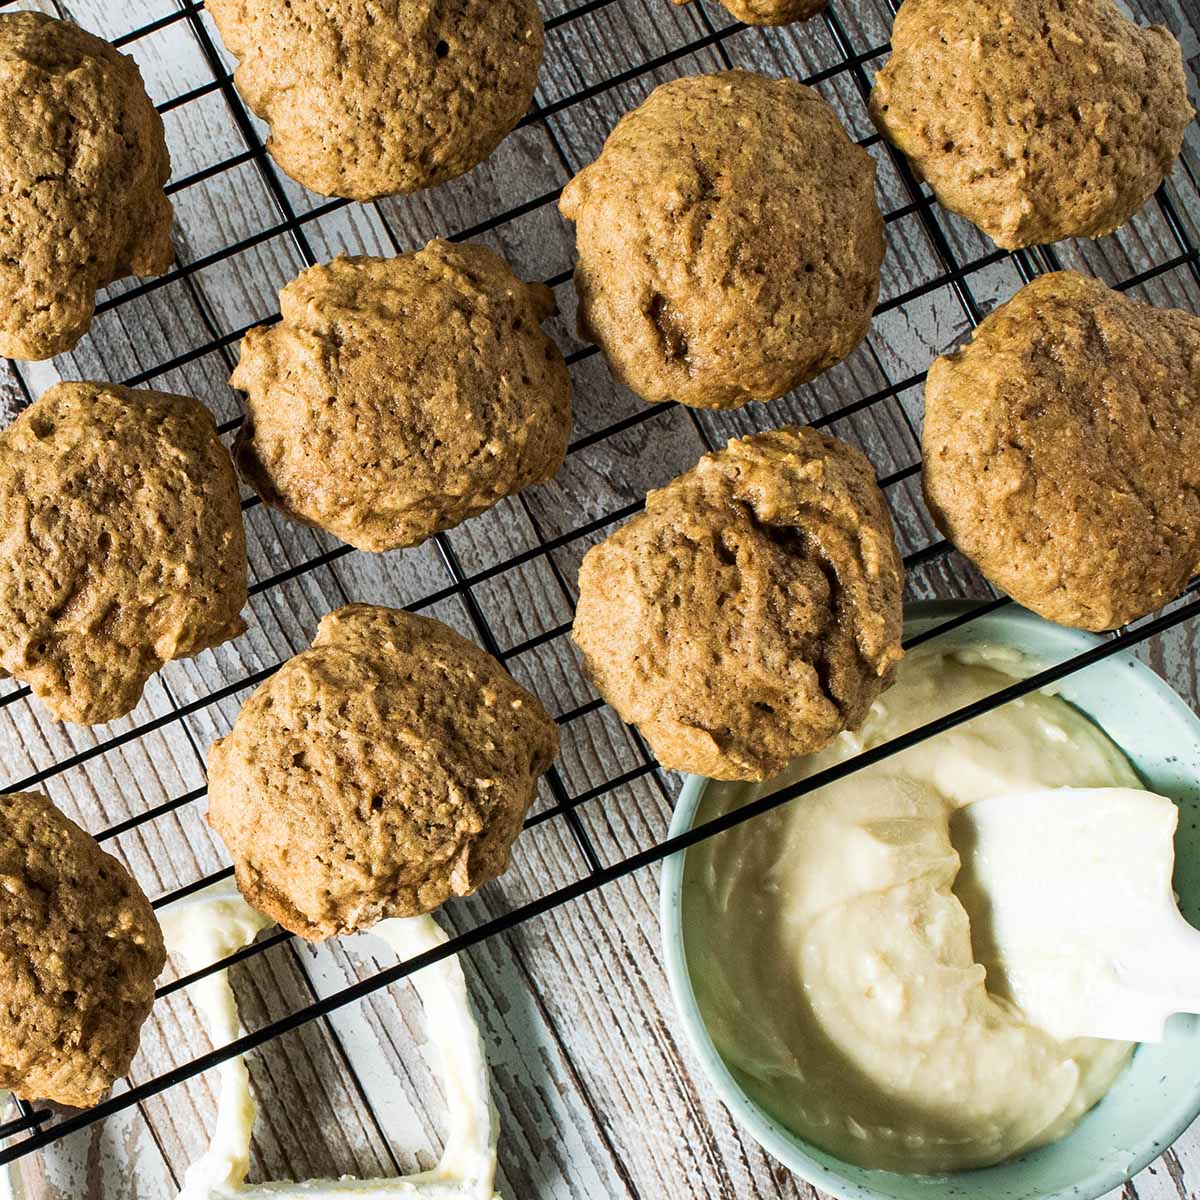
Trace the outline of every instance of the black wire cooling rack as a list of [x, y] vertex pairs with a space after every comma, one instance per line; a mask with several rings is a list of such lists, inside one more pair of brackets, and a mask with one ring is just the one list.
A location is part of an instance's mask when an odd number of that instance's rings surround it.
[[[613, 882], [721, 831], [1200, 616], [1200, 578], [1170, 610], [1110, 635], [1093, 648], [888, 743], [677, 837], [661, 840], [605, 866], [577, 810], [645, 776], [670, 800], [670, 786], [636, 733], [639, 764], [579, 793], [571, 795], [556, 769], [547, 776], [553, 802], [531, 815], [527, 827], [558, 819], [566, 824], [587, 866], [583, 876], [463, 931], [441, 946], [304, 1006], [220, 1048], [115, 1093], [91, 1110], [69, 1115], [21, 1101], [17, 1118], [0, 1125], [0, 1167], [70, 1134], [392, 984], [432, 962], [447, 957]], [[218, 250], [180, 262], [166, 276], [137, 283], [100, 301], [98, 315], [276, 238], [286, 236], [306, 266], [318, 261], [306, 231], [311, 223], [351, 203], [335, 198], [298, 213], [268, 159], [257, 129], [236, 91], [202, 15], [202, 3], [176, 0], [177, 8], [114, 40], [122, 49], [178, 23], [186, 23], [212, 78], [157, 105], [163, 114], [215, 92], [223, 97], [244, 148], [167, 185], [172, 195], [244, 165], [252, 165], [268, 192], [278, 220]], [[968, 325], [975, 326], [984, 314], [969, 284], [971, 275], [1010, 258], [1022, 282], [1061, 265], [1053, 246], [1007, 254], [997, 250], [968, 259], [955, 250], [934, 211], [932, 198], [915, 181], [901, 157], [871, 134], [859, 143], [889, 157], [907, 200], [884, 215], [888, 224], [916, 216], [932, 249], [937, 265], [932, 277], [879, 304], [880, 315], [948, 287]], [[435, 538], [436, 550], [451, 582], [407, 606], [415, 612], [459, 599], [481, 644], [503, 662], [569, 633], [567, 622], [503, 650], [478, 590], [505, 572], [539, 559], [547, 564], [569, 606], [574, 596], [552, 554], [638, 512], [642, 502], [622, 506], [479, 570], [467, 571], [447, 536]], [[530, 111], [521, 124], [532, 125], [710, 47], [730, 66], [726, 44], [731, 37], [760, 35], [739, 22], [716, 28], [702, 11], [698, 14], [703, 35]], [[238, 677], [210, 693], [63, 757], [23, 778], [4, 782], [7, 792], [34, 788], [71, 768], [235, 695], [267, 678], [277, 666]], [[836, 61], [803, 80], [813, 86], [844, 76], [864, 101], [870, 89], [869, 66], [889, 50], [887, 42], [857, 47], [839, 13], [850, 1], [840, 0], [819, 18], [836, 50]], [[1200, 288], [1200, 252], [1166, 184], [1152, 201], [1176, 251], [1115, 285], [1131, 289], [1174, 271], [1185, 271]], [[198, 344], [122, 381], [134, 387], [239, 342], [249, 325]], [[841, 405], [811, 423], [822, 427], [900, 397], [923, 382], [923, 370]], [[476, 238], [556, 202], [561, 191], [555, 188], [448, 235], [454, 240]], [[252, 583], [251, 596], [268, 591], [354, 552], [350, 546], [336, 546]], [[292, 936], [277, 931], [202, 971], [173, 979], [158, 989], [160, 999], [208, 974], [262, 953]], [[199, 786], [98, 832], [104, 842], [198, 800], [206, 790]], [[653, 405], [575, 439], [571, 454], [653, 418], [672, 405]], [[1000, 596], [907, 641], [908, 648], [1011, 603]], [[548, 33], [621, 1], [590, 0], [545, 20]], [[906, 556], [909, 570], [944, 558], [953, 550], [945, 540], [936, 540]], [[158, 909], [233, 873], [225, 868], [157, 898]], [[1200, 198], [1194, 173], [1185, 161], [1169, 186]], [[603, 707], [595, 698], [557, 717], [564, 727]], [[920, 473], [919, 462], [880, 479], [886, 489]], [[0, 711], [30, 694], [18, 686], [0, 696]], [[693, 412], [688, 414], [702, 442], [711, 450], [715, 441]], [[571, 367], [597, 353], [589, 346], [567, 356]], [[566, 271], [546, 281], [553, 286], [570, 278]], [[234, 418], [220, 427], [227, 434], [240, 423]], [[242, 504], [248, 510], [260, 502], [253, 496]], [[900, 0], [885, 0], [894, 13]]]

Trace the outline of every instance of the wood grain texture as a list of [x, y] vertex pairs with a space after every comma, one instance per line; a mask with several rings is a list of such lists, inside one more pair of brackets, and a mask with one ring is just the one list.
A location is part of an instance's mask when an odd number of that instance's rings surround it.
[[[414, 605], [441, 595], [427, 610], [502, 653], [510, 670], [563, 715], [594, 699], [567, 636], [579, 558], [606, 530], [571, 537], [583, 523], [603, 523], [731, 436], [792, 421], [820, 421], [866, 450], [885, 477], [918, 463], [922, 372], [1022, 281], [1015, 261], [990, 262], [991, 244], [911, 188], [889, 148], [872, 141], [889, 241], [881, 309], [867, 342], [844, 364], [777, 403], [725, 414], [645, 407], [612, 380], [599, 354], [574, 362], [576, 422], [571, 455], [558, 478], [449, 533], [442, 545], [380, 556], [341, 552], [335, 540], [294, 525], [246, 497], [252, 593], [245, 637], [160, 673], [131, 717], [95, 730], [56, 726], [25, 696], [0, 706], [0, 785], [49, 770], [48, 791], [94, 831], [195, 792], [196, 797], [108, 842], [155, 897], [225, 866], [224, 850], [203, 821], [204, 751], [230, 727], [252, 678], [306, 646], [320, 615], [348, 600]], [[566, 353], [587, 351], [574, 335], [573, 236], [554, 206], [559, 188], [597, 152], [614, 121], [663, 79], [735, 65], [802, 78], [834, 72], [846, 50], [868, 56], [861, 76], [841, 71], [818, 85], [856, 138], [871, 140], [862, 92], [885, 55], [892, 13], [884, 0], [834, 0], [836, 22], [746, 31], [708, 0], [678, 8], [662, 0], [611, 0], [557, 24], [580, 0], [544, 0], [548, 51], [533, 117], [475, 172], [430, 193], [368, 205], [331, 205], [284, 178], [239, 125], [237, 102], [210, 62], [192, 21], [178, 19], [126, 45], [164, 114], [174, 167], [178, 268], [148, 289], [130, 280], [109, 288], [91, 332], [73, 353], [46, 364], [0, 365], [0, 424], [58, 378], [137, 379], [200, 397], [231, 428], [241, 408], [227, 382], [241, 329], [276, 313], [276, 293], [304, 264], [342, 252], [392, 254], [439, 236], [476, 236], [505, 254], [525, 277], [553, 280], [560, 310], [552, 329]], [[817, 1195], [771, 1160], [730, 1121], [680, 1039], [663, 973], [657, 927], [657, 870], [645, 871], [475, 948], [465, 957], [492, 1065], [501, 1122], [501, 1188], [510, 1198], [775, 1198]], [[440, 1147], [441, 1095], [411, 991], [401, 984], [276, 1041], [250, 1059], [263, 1114], [255, 1135], [252, 1178], [383, 1173], [430, 1165]], [[215, 1107], [211, 1080], [202, 1075], [22, 1162], [26, 1191], [37, 1200], [162, 1200], [202, 1148]], [[580, 806], [578, 830], [556, 816], [523, 835], [507, 876], [443, 913], [447, 925], [462, 930], [587, 874], [580, 836], [608, 863], [663, 838], [679, 780], [650, 772]], [[373, 975], [390, 961], [368, 937], [315, 947], [287, 940], [232, 972], [248, 1028]], [[603, 707], [565, 723], [558, 773], [567, 796], [578, 797], [648, 763], [644, 744]], [[1118, 283], [1180, 253], [1169, 220], [1156, 202], [1121, 233], [1097, 243], [1062, 245], [1036, 267], [1077, 266]], [[158, 1002], [130, 1079], [147, 1080], [209, 1048], [186, 990]], [[15, 7], [54, 11], [112, 39], [178, 11], [177, 0], [19, 0]], [[1200, 1135], [1195, 1130], [1123, 1190], [1128, 1198], [1187, 1200], [1200, 1177]], [[908, 598], [991, 595], [969, 563], [949, 554], [910, 572]], [[1197, 703], [1198, 633], [1189, 625], [1145, 646], [1143, 657]], [[1200, 0], [1140, 0], [1137, 16], [1167, 23], [1183, 41], [1194, 98], [1200, 58]], [[1167, 196], [1190, 237], [1200, 229], [1200, 142], [1194, 124]], [[911, 476], [888, 488], [902, 550], [914, 552], [938, 540]], [[1136, 289], [1145, 299], [1200, 310], [1195, 272], [1182, 266]], [[473, 588], [474, 608], [450, 594], [456, 575], [496, 571]], [[161, 363], [220, 342], [165, 373]], [[226, 70], [231, 66], [206, 18], [200, 19]], [[564, 539], [550, 554], [532, 554], [549, 538]], [[231, 256], [226, 248], [271, 231]]]

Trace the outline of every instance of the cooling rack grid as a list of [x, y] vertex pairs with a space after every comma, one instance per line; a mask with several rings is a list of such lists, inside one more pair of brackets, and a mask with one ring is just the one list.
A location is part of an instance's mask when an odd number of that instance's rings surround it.
[[[232, 88], [231, 64], [199, 2], [133, 0], [118, 14], [104, 1], [9, 0], [6, 9], [35, 7], [80, 21], [136, 58], [166, 124], [176, 170], [168, 189], [177, 208], [177, 265], [161, 278], [117, 284], [102, 297], [92, 331], [78, 350], [50, 364], [7, 364], [0, 391], [8, 416], [59, 377], [106, 378], [195, 394], [213, 405], [227, 439], [240, 424], [238, 401], [224, 383], [246, 328], [278, 319], [273, 293], [299, 270], [339, 252], [399, 253], [435, 235], [491, 241], [528, 277], [545, 278], [563, 310], [554, 330], [576, 380], [576, 430], [561, 478], [415, 550], [375, 560], [320, 534], [294, 528], [246, 495], [253, 628], [245, 641], [165, 669], [132, 717], [94, 731], [54, 726], [12, 680], [0, 692], [0, 785], [6, 790], [45, 788], [131, 866], [159, 908], [232, 873], [204, 824], [203, 753], [226, 730], [246, 693], [306, 643], [321, 613], [351, 599], [391, 603], [436, 614], [472, 636], [542, 696], [563, 730], [564, 750], [528, 820], [525, 838], [545, 838], [480, 898], [447, 911], [456, 932], [442, 949], [323, 989], [251, 1026], [240, 1041], [156, 1068], [144, 1052], [131, 1077], [94, 1109], [76, 1114], [24, 1103], [0, 1128], [0, 1164], [11, 1163], [192, 1079], [233, 1055], [264, 1045], [387, 988], [430, 961], [496, 938], [569, 903], [615, 886], [697, 840], [1122, 650], [1153, 645], [1195, 686], [1196, 658], [1180, 667], [1179, 632], [1200, 615], [1200, 579], [1169, 609], [987, 699], [679, 838], [666, 839], [666, 821], [678, 781], [659, 770], [636, 732], [622, 727], [584, 683], [568, 641], [577, 562], [589, 545], [641, 508], [643, 495], [734, 435], [795, 420], [832, 428], [871, 453], [893, 508], [910, 578], [909, 597], [973, 595], [987, 603], [941, 626], [948, 629], [1005, 605], [936, 533], [919, 500], [919, 412], [924, 369], [1021, 283], [1063, 265], [1089, 271], [1150, 301], [1200, 311], [1198, 141], [1192, 128], [1182, 162], [1143, 214], [1114, 238], [1006, 254], [938, 207], [871, 127], [864, 110], [872, 73], [885, 58], [894, 0], [835, 0], [821, 18], [782, 30], [748, 29], [713, 5], [675, 9], [664, 0], [546, 0], [547, 56], [535, 105], [493, 160], [464, 179], [421, 196], [364, 206], [307, 194], [279, 172], [264, 151], [265, 132]], [[890, 248], [873, 334], [848, 363], [786, 399], [733, 415], [638, 403], [612, 384], [595, 349], [574, 339], [570, 232], [554, 208], [564, 181], [594, 155], [615, 118], [667, 77], [737, 65], [791, 75], [821, 89], [877, 163]], [[277, 930], [208, 970], [164, 981], [156, 1010], [208, 972], [265, 955], [293, 940]], [[1139, 17], [1170, 20], [1199, 49], [1190, 8], [1145, 0]]]

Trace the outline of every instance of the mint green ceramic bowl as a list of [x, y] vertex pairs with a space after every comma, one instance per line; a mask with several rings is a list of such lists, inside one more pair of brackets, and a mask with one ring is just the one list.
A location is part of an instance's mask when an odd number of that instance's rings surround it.
[[[1121, 1184], [1159, 1156], [1200, 1114], [1200, 1019], [1191, 1015], [1172, 1018], [1163, 1043], [1138, 1046], [1130, 1066], [1113, 1088], [1065, 1139], [992, 1168], [935, 1176], [870, 1170], [846, 1163], [804, 1141], [763, 1112], [746, 1095], [717, 1052], [704, 1025], [691, 987], [682, 934], [683, 852], [665, 861], [661, 885], [661, 920], [667, 971], [683, 1028], [706, 1073], [732, 1115], [769, 1153], [811, 1184], [845, 1200], [930, 1200], [935, 1197], [969, 1200], [1093, 1200]], [[1124, 751], [1150, 789], [1173, 798], [1182, 808], [1176, 845], [1175, 885], [1185, 917], [1200, 926], [1200, 719], [1158, 676], [1130, 655], [1120, 653], [1066, 679], [1059, 693], [1099, 724]], [[939, 636], [939, 644], [950, 647], [986, 643], [1010, 646], [1030, 656], [1038, 667], [1048, 667], [1096, 644], [1095, 636], [1052, 625], [1013, 604]], [[913, 605], [908, 614], [906, 636], [917, 634], [969, 610], [969, 603]], [[677, 805], [670, 832], [677, 835], [690, 828], [709, 780], [689, 776]]]

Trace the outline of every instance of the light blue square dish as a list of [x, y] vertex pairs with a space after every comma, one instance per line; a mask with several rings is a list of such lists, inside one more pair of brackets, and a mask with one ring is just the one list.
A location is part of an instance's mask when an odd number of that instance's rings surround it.
[[[842, 1161], [804, 1141], [763, 1112], [745, 1094], [716, 1051], [701, 1018], [690, 981], [682, 936], [682, 881], [685, 850], [665, 861], [661, 885], [661, 922], [667, 972], [683, 1028], [710, 1081], [736, 1120], [772, 1155], [808, 1182], [844, 1200], [930, 1200], [933, 1196], [989, 1200], [1048, 1200], [1059, 1197], [1093, 1200], [1121, 1184], [1159, 1156], [1200, 1115], [1200, 1019], [1191, 1015], [1172, 1018], [1164, 1042], [1137, 1047], [1131, 1064], [1112, 1089], [1066, 1138], [996, 1167], [941, 1175], [908, 1175], [859, 1167]], [[1170, 687], [1133, 656], [1123, 652], [1066, 678], [1058, 693], [1090, 717], [1121, 747], [1149, 789], [1175, 799], [1181, 810], [1177, 835], [1175, 884], [1183, 914], [1200, 926], [1200, 720]], [[949, 648], [985, 643], [1015, 648], [1029, 657], [1037, 668], [1049, 667], [1097, 644], [1096, 636], [1050, 624], [1013, 604], [938, 636], [938, 644]], [[937, 603], [911, 606], [905, 635], [911, 637], [970, 610], [970, 603]], [[675, 810], [670, 831], [672, 837], [690, 828], [709, 780], [689, 776]]]

